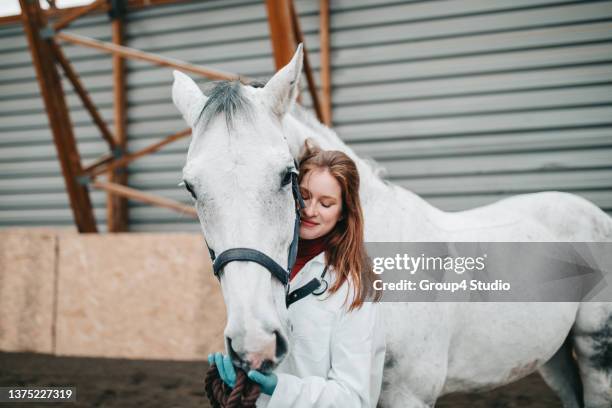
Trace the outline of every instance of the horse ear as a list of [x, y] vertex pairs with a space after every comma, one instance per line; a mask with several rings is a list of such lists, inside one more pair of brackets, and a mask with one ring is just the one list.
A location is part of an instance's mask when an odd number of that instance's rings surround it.
[[173, 71], [174, 79], [172, 90], [172, 98], [175, 105], [178, 109], [189, 126], [193, 127], [197, 119], [207, 100], [207, 98], [202, 92], [198, 86], [190, 77], [179, 71], [175, 70]]
[[303, 54], [303, 45], [300, 43], [295, 53], [290, 62], [275, 74], [267, 83], [264, 89], [270, 102], [270, 105], [275, 114], [281, 117], [287, 112], [297, 97], [299, 86], [299, 80], [302, 72]]

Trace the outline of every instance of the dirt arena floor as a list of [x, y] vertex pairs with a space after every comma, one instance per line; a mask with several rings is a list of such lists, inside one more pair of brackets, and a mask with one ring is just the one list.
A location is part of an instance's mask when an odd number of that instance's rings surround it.
[[[0, 403], [0, 408], [9, 407], [62, 407], [73, 408], [77, 407], [140, 408], [191, 408], [196, 407], [209, 408], [203, 389], [203, 379], [208, 366], [206, 362], [186, 362], [54, 357], [46, 355], [23, 353], [0, 353], [0, 386], [54, 386], [69, 385], [77, 387], [77, 403], [48, 403], [42, 404], [28, 403], [14, 404]], [[516, 383], [483, 394], [448, 395], [439, 401], [435, 408], [536, 408], [561, 407], [560, 402], [537, 375], [532, 375]]]

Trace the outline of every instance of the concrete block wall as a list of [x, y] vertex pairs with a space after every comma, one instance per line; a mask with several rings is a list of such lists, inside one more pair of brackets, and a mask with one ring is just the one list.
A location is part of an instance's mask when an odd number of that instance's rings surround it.
[[9, 229], [0, 231], [0, 351], [27, 351], [69, 356], [186, 360], [202, 360], [209, 352], [223, 349], [222, 333], [225, 322], [225, 309], [219, 285], [213, 274], [205, 243], [200, 234], [182, 233], [144, 234], [79, 234], [66, 230], [38, 229]]

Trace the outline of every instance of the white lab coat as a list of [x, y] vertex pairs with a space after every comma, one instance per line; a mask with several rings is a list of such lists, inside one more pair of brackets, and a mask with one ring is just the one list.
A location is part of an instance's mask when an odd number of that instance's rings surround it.
[[[329, 291], [319, 296], [310, 295], [292, 304], [289, 309], [289, 319], [291, 323], [289, 353], [274, 372], [278, 377], [278, 383], [272, 396], [261, 394], [257, 401], [256, 407], [275, 408], [279, 407], [310, 408], [343, 408], [376, 407], [381, 388], [385, 349], [385, 341], [382, 316], [378, 303], [365, 302], [360, 309], [346, 312], [351, 298], [343, 305], [349, 287], [346, 282], [337, 292], [330, 296]], [[320, 277], [325, 265], [325, 253], [321, 252], [304, 266], [290, 284], [292, 290], [301, 287], [315, 277]], [[330, 265], [325, 278], [330, 288], [336, 278]]]

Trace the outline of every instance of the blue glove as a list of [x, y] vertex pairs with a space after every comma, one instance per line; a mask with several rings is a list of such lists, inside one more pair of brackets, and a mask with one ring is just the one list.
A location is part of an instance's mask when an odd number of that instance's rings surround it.
[[278, 377], [273, 373], [267, 375], [255, 370], [251, 370], [247, 373], [248, 378], [260, 385], [261, 392], [268, 395], [272, 395], [277, 385], [278, 381]]
[[236, 381], [236, 373], [233, 365], [229, 356], [218, 352], [217, 353], [209, 354], [208, 359], [209, 364], [215, 364], [219, 374], [219, 376], [223, 381], [226, 384], [231, 388], [235, 387]]

